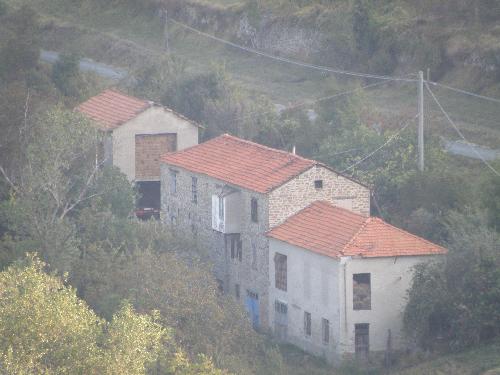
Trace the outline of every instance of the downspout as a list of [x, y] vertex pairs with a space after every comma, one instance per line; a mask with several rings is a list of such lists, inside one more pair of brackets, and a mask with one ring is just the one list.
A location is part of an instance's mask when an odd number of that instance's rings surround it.
[[347, 264], [344, 260], [343, 267], [343, 276], [344, 280], [343, 284], [344, 290], [344, 326], [345, 334], [347, 335], [348, 328], [347, 323], [347, 297], [346, 278], [346, 266]]

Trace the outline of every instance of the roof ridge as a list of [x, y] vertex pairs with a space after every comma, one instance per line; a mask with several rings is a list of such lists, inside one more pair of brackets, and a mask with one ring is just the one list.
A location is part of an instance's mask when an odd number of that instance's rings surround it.
[[263, 149], [267, 149], [276, 152], [282, 153], [296, 157], [305, 161], [312, 162], [311, 166], [318, 165], [326, 168], [338, 175], [348, 179], [352, 181], [365, 187], [369, 187], [366, 184], [362, 183], [354, 178], [346, 175], [336, 170], [332, 167], [322, 162], [312, 159], [306, 158], [302, 156], [286, 151], [274, 148], [267, 146], [251, 141], [240, 138], [227, 133], [220, 135], [223, 136], [228, 137], [238, 141], [256, 146]]
[[225, 133], [215, 138], [223, 137], [232, 139], [232, 140], [247, 144], [263, 149], [270, 151], [288, 155], [289, 156], [304, 160], [305, 161], [312, 162], [314, 166], [314, 164], [320, 164], [320, 162], [313, 159], [309, 159], [304, 157], [287, 151], [274, 148], [267, 146], [248, 140], [234, 136], [228, 133]]
[[378, 217], [371, 217], [371, 219], [378, 221], [387, 226], [397, 230], [397, 231], [422, 241], [434, 247], [438, 247], [446, 251], [448, 250], [444, 247], [440, 245], [434, 243], [422, 237], [416, 235], [408, 231], [404, 230], [389, 223]]
[[368, 223], [372, 217], [371, 216], [366, 218], [365, 218], [364, 222], [360, 225], [360, 227], [347, 243], [344, 246], [340, 251], [340, 253], [343, 257], [345, 255], [345, 251], [355, 240], [359, 235], [366, 227], [368, 224]]
[[103, 94], [107, 92], [108, 91], [114, 92], [114, 93], [122, 95], [132, 99], [135, 99], [144, 103], [145, 104], [150, 105], [150, 106], [154, 104], [154, 101], [152, 101], [134, 96], [124, 92], [114, 87], [111, 87], [106, 89], [100, 93], [92, 97], [95, 97]]

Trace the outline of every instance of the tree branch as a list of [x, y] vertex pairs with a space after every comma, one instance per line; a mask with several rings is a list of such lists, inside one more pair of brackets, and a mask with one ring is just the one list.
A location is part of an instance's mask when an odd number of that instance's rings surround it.
[[2, 166], [0, 166], [0, 172], [3, 176], [9, 185], [14, 191], [19, 192], [19, 191], [18, 187], [14, 184], [8, 176], [6, 172]]

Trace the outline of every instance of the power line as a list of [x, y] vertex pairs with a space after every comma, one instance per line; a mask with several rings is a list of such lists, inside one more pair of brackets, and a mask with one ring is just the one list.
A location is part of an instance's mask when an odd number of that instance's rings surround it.
[[458, 134], [469, 146], [484, 164], [495, 174], [500, 177], [500, 173], [473, 147], [470, 144], [470, 143], [465, 137], [460, 130], [456, 125], [440, 103], [432, 91], [429, 87], [427, 83], [426, 84], [426, 88], [448, 121], [452, 126]]
[[467, 95], [478, 98], [486, 100], [497, 103], [500, 103], [500, 99], [498, 99], [486, 96], [473, 93], [465, 90], [452, 87], [441, 83], [429, 81], [425, 81], [427, 85], [428, 84], [431, 84], [435, 86], [439, 86], [449, 90], [453, 91]]
[[397, 137], [411, 124], [411, 120], [412, 120], [418, 117], [418, 115], [415, 115], [415, 117], [407, 121], [407, 123], [394, 134], [383, 144], [379, 147], [370, 153], [365, 156], [361, 159], [352, 165], [340, 172], [340, 173], [344, 173], [360, 164], [365, 161], [371, 157], [394, 140]]
[[[322, 97], [309, 101], [303, 101], [283, 108], [280, 112], [288, 111], [302, 107], [308, 105], [310, 105], [329, 100], [346, 95], [352, 94], [358, 91], [373, 87], [382, 85], [390, 82], [386, 80], [387, 81], [382, 81], [358, 87], [354, 89], [349, 90], [331, 95]], [[235, 121], [242, 120], [257, 114], [260, 115], [271, 113], [276, 113], [276, 110], [270, 111], [254, 111], [241, 116], [232, 120]]]
[[277, 56], [248, 47], [243, 46], [229, 41], [204, 32], [185, 24], [170, 18], [170, 21], [186, 29], [205, 37], [241, 50], [281, 62], [292, 64], [298, 66], [337, 74], [341, 74], [359, 77], [395, 81], [417, 82], [415, 81], [417, 80], [400, 77], [394, 77], [381, 75], [377, 75], [336, 69], [329, 67], [311, 64]]

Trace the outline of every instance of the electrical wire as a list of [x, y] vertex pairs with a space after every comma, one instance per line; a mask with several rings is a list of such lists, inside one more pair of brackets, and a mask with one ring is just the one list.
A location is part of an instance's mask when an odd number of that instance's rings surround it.
[[397, 81], [416, 82], [416, 79], [412, 79], [400, 77], [394, 77], [382, 75], [377, 75], [337, 69], [329, 67], [311, 64], [277, 56], [248, 47], [243, 46], [229, 41], [204, 32], [169, 17], [169, 21], [170, 21], [190, 31], [205, 37], [241, 50], [274, 60], [298, 66], [331, 73], [347, 75], [359, 77], [393, 81]]
[[[354, 89], [349, 90], [331, 95], [322, 97], [309, 101], [303, 101], [286, 107], [278, 112], [284, 112], [299, 108], [308, 105], [310, 105], [329, 100], [346, 95], [352, 94], [358, 91], [373, 87], [382, 85], [387, 83], [390, 81], [381, 81], [363, 86], [358, 87]], [[255, 111], [251, 112], [239, 117], [234, 118], [233, 121], [237, 121], [242, 120], [255, 115], [260, 115], [272, 113], [276, 113], [276, 109], [271, 111]]]
[[340, 172], [342, 174], [355, 167], [365, 161], [371, 157], [394, 140], [397, 137], [411, 124], [411, 120], [412, 120], [418, 117], [418, 113], [416, 116], [411, 119], [407, 121], [407, 123], [394, 134], [383, 144], [373, 151], [365, 156], [361, 159], [347, 168]]
[[500, 177], [500, 173], [473, 147], [471, 146], [469, 141], [465, 137], [446, 111], [445, 111], [443, 107], [440, 103], [437, 98], [429, 87], [426, 81], [425, 86], [433, 99], [436, 103], [445, 117], [455, 130], [457, 133], [469, 146], [479, 158], [494, 174]]
[[465, 90], [452, 87], [441, 83], [429, 81], [425, 81], [426, 84], [433, 84], [431, 85], [442, 87], [446, 89], [460, 93], [474, 97], [486, 100], [497, 103], [500, 103], [500, 99], [498, 99], [486, 96], [473, 93]]

